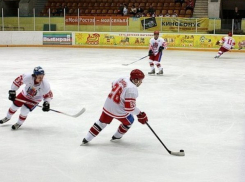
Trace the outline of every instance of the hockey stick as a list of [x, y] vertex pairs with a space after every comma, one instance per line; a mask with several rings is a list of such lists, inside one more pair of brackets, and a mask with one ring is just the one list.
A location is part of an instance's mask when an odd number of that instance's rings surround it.
[[157, 135], [147, 122], [146, 123], [147, 125], [157, 138], [168, 152], [169, 154], [177, 156], [185, 156], [184, 150], [180, 150], [180, 152], [173, 152], [168, 149]]
[[[84, 108], [76, 114], [75, 115], [71, 115], [63, 112], [52, 109], [49, 110], [55, 112], [56, 112], [64, 115], [76, 118], [77, 117], [84, 113], [86, 109]], [[43, 107], [39, 105], [31, 102], [25, 101], [17, 98], [14, 100], [16, 100], [23, 103], [35, 106], [41, 107], [41, 108]]]
[[145, 56], [141, 58], [140, 59], [130, 63], [126, 64], [122, 64], [122, 65], [127, 66], [134, 63], [139, 61], [147, 57], [149, 57], [147, 56], [149, 55]]

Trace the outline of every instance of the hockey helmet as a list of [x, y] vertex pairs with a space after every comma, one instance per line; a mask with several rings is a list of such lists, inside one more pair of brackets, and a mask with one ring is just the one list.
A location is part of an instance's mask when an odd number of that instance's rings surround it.
[[33, 71], [33, 74], [36, 75], [44, 75], [45, 73], [42, 67], [38, 66], [39, 67], [35, 67]]
[[154, 31], [154, 35], [159, 35], [159, 31]]
[[232, 37], [232, 32], [228, 32], [228, 36]]
[[135, 70], [132, 70], [130, 74], [130, 78], [131, 80], [138, 79], [139, 80], [140, 79], [144, 79], [145, 75], [144, 74], [141, 70], [137, 69], [133, 69]]

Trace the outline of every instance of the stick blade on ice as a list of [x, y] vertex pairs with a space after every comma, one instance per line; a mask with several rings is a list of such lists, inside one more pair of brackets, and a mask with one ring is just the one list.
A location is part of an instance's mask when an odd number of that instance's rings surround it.
[[84, 107], [83, 109], [76, 114], [71, 116], [75, 118], [78, 117], [83, 114], [86, 110]]
[[170, 154], [172, 155], [179, 156], [185, 156], [185, 153], [183, 152], [172, 152], [171, 150]]

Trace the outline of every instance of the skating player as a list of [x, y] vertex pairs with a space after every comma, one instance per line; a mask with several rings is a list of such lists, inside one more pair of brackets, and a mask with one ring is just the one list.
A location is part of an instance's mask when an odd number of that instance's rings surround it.
[[124, 134], [128, 131], [134, 122], [134, 118], [133, 115], [137, 115], [138, 121], [144, 125], [148, 120], [146, 114], [136, 107], [136, 99], [138, 96], [138, 91], [137, 87], [141, 85], [143, 80], [145, 76], [141, 70], [136, 69], [131, 71], [130, 78], [126, 77], [124, 78], [120, 78], [116, 80], [112, 83], [112, 89], [107, 98], [104, 105], [102, 113], [98, 121], [96, 121], [90, 129], [85, 137], [82, 142], [82, 145], [86, 144], [99, 134], [107, 125], [111, 123], [114, 118], [121, 122], [118, 129], [112, 137], [111, 141], [114, 141], [122, 138]]
[[221, 46], [217, 54], [214, 58], [216, 59], [220, 57], [223, 53], [227, 52], [234, 48], [235, 44], [235, 40], [232, 37], [232, 32], [230, 32], [229, 31], [228, 36], [223, 37], [222, 40], [216, 42], [216, 45], [220, 45], [221, 43]]
[[[35, 109], [36, 105], [43, 100], [44, 100], [42, 110], [45, 112], [49, 111], [50, 107], [50, 102], [53, 96], [52, 91], [51, 91], [49, 82], [44, 78], [45, 73], [41, 66], [37, 66], [39, 67], [35, 67], [32, 74], [23, 74], [16, 78], [13, 83], [11, 87], [11, 90], [9, 90], [9, 100], [13, 101], [13, 102], [7, 113], [7, 116], [1, 120], [0, 119], [0, 124], [3, 124], [9, 121], [15, 112], [20, 108], [21, 108], [20, 113], [18, 120], [16, 124], [12, 125], [12, 130], [16, 130], [23, 124], [27, 117], [29, 113], [30, 112]], [[22, 84], [26, 84], [23, 90], [19, 93], [17, 97], [16, 96], [16, 92]], [[34, 104], [35, 105], [28, 104], [24, 104], [16, 99], [20, 99]]]

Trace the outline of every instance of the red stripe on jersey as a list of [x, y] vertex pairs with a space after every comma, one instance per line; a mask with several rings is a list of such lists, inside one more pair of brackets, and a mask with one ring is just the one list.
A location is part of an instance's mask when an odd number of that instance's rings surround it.
[[12, 83], [18, 87], [20, 87], [20, 85], [14, 82]]
[[135, 108], [136, 104], [135, 99], [131, 98], [126, 98], [125, 101], [124, 105], [125, 109], [125, 111], [133, 111]]
[[125, 98], [125, 101], [129, 101], [127, 100], [131, 101], [131, 100], [135, 101], [137, 99], [133, 98]]
[[126, 114], [121, 116], [117, 115], [115, 115], [111, 113], [104, 108], [103, 107], [103, 111], [108, 115], [114, 118], [124, 118], [128, 116], [129, 114], [130, 113], [126, 113]]
[[[41, 99], [35, 100], [34, 101], [32, 97], [28, 97], [28, 95], [23, 95], [25, 94], [24, 91], [25, 90], [22, 90], [21, 95], [20, 99], [19, 97], [19, 95], [17, 96], [20, 100], [21, 99], [28, 101], [33, 102], [35, 104], [37, 104], [41, 102], [42, 100]], [[23, 98], [21, 98], [21, 97], [22, 97]]]
[[15, 79], [13, 83], [18, 87], [20, 87], [23, 83], [23, 78], [21, 74], [20, 76]]
[[49, 98], [53, 98], [53, 94], [51, 90], [46, 94], [44, 95], [43, 96], [44, 99]]
[[128, 112], [134, 111], [135, 108], [131, 108], [129, 109], [125, 108], [125, 111]]

